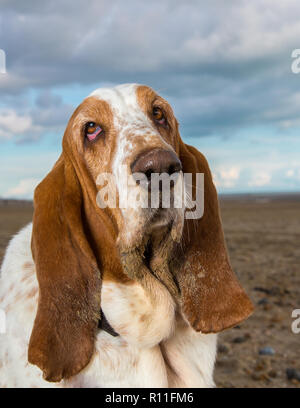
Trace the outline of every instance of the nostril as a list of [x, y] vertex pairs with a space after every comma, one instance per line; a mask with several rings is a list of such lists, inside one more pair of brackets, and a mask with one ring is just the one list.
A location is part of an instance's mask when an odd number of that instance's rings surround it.
[[171, 175], [175, 172], [174, 169], [174, 165], [170, 165], [168, 171], [166, 172], [170, 175]]
[[151, 181], [151, 176], [153, 172], [153, 170], [151, 169], [149, 169], [144, 172], [146, 173], [144, 173], [148, 180], [149, 181]]
[[181, 163], [179, 162], [175, 163], [173, 163], [169, 166], [168, 173], [170, 175], [174, 174], [175, 173], [180, 172], [182, 169]]

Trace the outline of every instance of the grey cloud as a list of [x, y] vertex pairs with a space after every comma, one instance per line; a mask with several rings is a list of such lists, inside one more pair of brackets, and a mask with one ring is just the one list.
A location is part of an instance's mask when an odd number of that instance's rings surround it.
[[48, 90], [43, 90], [38, 96], [33, 105], [25, 96], [15, 104], [13, 109], [0, 108], [0, 139], [9, 140], [13, 140], [17, 143], [22, 143], [36, 140], [52, 132], [62, 132], [74, 108], [72, 105], [64, 103], [61, 97]]
[[49, 89], [60, 85], [135, 82], [146, 83], [158, 90], [172, 102], [180, 120], [191, 137], [212, 134], [230, 135], [244, 126], [271, 124], [278, 127], [284, 121], [295, 122], [300, 108], [300, 101], [294, 97], [300, 78], [291, 73], [291, 49], [297, 48], [300, 35], [300, 27], [298, 22], [299, 4], [293, 0], [283, 4], [278, 0], [253, 1], [237, 0], [229, 2], [225, 0], [183, 2], [174, 0], [143, 2], [105, 1], [93, 0], [87, 3], [82, 0], [61, 2], [57, 0], [45, 2], [31, 1], [2, 0], [1, 29], [0, 47], [6, 50], [8, 76], [0, 79], [0, 86], [4, 100], [8, 101], [30, 88], [41, 89], [41, 95], [36, 105], [41, 107], [30, 113], [38, 125], [51, 127], [51, 123], [62, 122], [71, 108], [58, 101], [49, 101]]
[[33, 120], [37, 125], [45, 127], [48, 129], [52, 127], [56, 128], [65, 125], [74, 108], [73, 105], [65, 104], [60, 96], [52, 93], [47, 90], [40, 93], [36, 101], [36, 108], [32, 110], [32, 116]]

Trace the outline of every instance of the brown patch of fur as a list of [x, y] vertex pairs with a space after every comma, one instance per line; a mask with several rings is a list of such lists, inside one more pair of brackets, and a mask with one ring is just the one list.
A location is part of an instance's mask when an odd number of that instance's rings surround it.
[[118, 328], [117, 330], [120, 335], [122, 336], [126, 336], [128, 333], [127, 326], [121, 324]]
[[26, 292], [26, 296], [28, 299], [32, 299], [30, 298], [35, 297], [38, 292], [38, 289], [36, 288], [31, 289], [27, 294]]
[[193, 220], [185, 220], [182, 242], [181, 241], [183, 264], [173, 271], [176, 275], [181, 292], [181, 306], [184, 314], [194, 329], [206, 333], [215, 333], [238, 324], [252, 313], [253, 306], [250, 300], [239, 284], [231, 268], [225, 244], [219, 210], [217, 195], [207, 161], [203, 155], [193, 147], [183, 144], [178, 133], [180, 141], [180, 156], [184, 173], [204, 173], [204, 214], [201, 219]]
[[141, 323], [142, 322], [145, 322], [149, 317], [150, 316], [146, 314], [142, 314], [144, 315], [141, 315], [139, 319]]
[[35, 265], [31, 262], [26, 262], [23, 264], [23, 268], [26, 269], [33, 269], [31, 268]]

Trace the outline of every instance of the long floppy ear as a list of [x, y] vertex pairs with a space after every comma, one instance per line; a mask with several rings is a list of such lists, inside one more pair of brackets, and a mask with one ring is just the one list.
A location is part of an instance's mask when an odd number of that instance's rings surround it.
[[35, 190], [32, 244], [32, 250], [34, 258], [39, 286], [39, 300], [37, 313], [29, 344], [28, 357], [29, 362], [40, 367], [47, 381], [59, 381], [63, 378], [67, 378], [77, 373], [88, 364], [94, 349], [94, 342], [100, 311], [100, 274], [95, 257], [86, 238], [85, 223], [83, 207], [83, 196], [80, 184], [75, 171], [71, 163], [63, 153], [53, 169]]
[[[206, 159], [198, 150], [185, 144], [180, 140], [179, 153], [184, 173], [192, 173], [194, 179], [195, 173], [204, 173], [204, 214], [199, 220], [189, 219], [185, 220], [182, 245], [185, 253], [185, 259], [177, 278], [181, 293], [181, 307], [186, 318], [194, 329], [203, 333], [216, 333], [233, 326], [245, 319], [253, 312], [253, 306], [250, 300], [238, 282], [231, 268], [226, 248], [219, 211], [217, 195]], [[194, 180], [192, 186], [195, 190]]]

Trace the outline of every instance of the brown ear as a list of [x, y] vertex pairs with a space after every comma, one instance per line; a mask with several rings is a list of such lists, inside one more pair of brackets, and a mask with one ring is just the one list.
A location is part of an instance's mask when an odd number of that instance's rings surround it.
[[182, 162], [184, 173], [192, 173], [194, 178], [195, 173], [204, 173], [204, 212], [202, 218], [196, 220], [192, 219], [185, 219], [182, 244], [185, 255], [185, 260], [177, 279], [181, 292], [181, 304], [184, 315], [194, 329], [206, 333], [216, 333], [233, 326], [245, 319], [253, 312], [253, 306], [249, 298], [239, 284], [231, 268], [228, 257], [220, 218], [217, 194], [207, 162], [203, 155], [194, 148], [184, 144], [180, 139], [180, 158]]
[[32, 247], [39, 286], [39, 298], [38, 309], [30, 340], [28, 355], [29, 362], [40, 367], [44, 374], [44, 378], [49, 381], [59, 381], [63, 378], [67, 378], [77, 373], [88, 364], [94, 350], [94, 340], [100, 313], [100, 273], [93, 253], [86, 238], [84, 227], [83, 197], [80, 184], [72, 164], [63, 154], [53, 169], [35, 190]]

